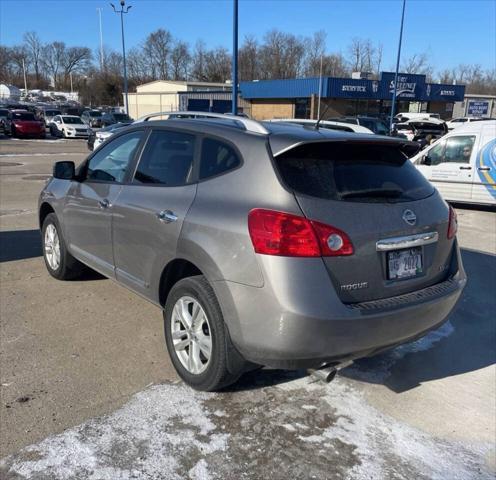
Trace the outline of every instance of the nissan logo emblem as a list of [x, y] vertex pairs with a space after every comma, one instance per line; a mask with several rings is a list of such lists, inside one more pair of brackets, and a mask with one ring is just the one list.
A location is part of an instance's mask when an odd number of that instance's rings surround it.
[[404, 211], [402, 217], [404, 221], [408, 224], [413, 226], [414, 225], [416, 224], [417, 218], [415, 214], [412, 210], [407, 209], [407, 210]]

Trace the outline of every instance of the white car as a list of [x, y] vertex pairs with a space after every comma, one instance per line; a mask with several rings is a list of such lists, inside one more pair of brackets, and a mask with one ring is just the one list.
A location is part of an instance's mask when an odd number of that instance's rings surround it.
[[[333, 121], [322, 120], [319, 124], [321, 128], [351, 132], [359, 133], [374, 134], [374, 132], [367, 128], [359, 125], [341, 122]], [[268, 122], [278, 122], [291, 123], [309, 127], [314, 126], [317, 122], [317, 120], [301, 119], [273, 119]]]
[[446, 200], [456, 202], [470, 203], [496, 206], [496, 119], [477, 122], [473, 122], [453, 130], [410, 159], [423, 174], [439, 191]]
[[404, 122], [410, 120], [415, 120], [424, 119], [428, 120], [433, 119], [440, 119], [440, 115], [438, 113], [418, 112], [402, 112], [397, 114], [394, 118], [399, 122]]
[[411, 141], [418, 141], [424, 139], [429, 135], [434, 139], [436, 139], [446, 134], [448, 130], [445, 122], [436, 118], [414, 118], [406, 120], [404, 116], [402, 121], [398, 123], [394, 123], [394, 128], [398, 133]]
[[488, 120], [487, 118], [479, 117], [458, 117], [453, 119], [446, 123], [448, 130], [452, 130], [455, 128], [466, 125], [471, 122], [478, 121]]
[[83, 121], [80, 117], [71, 115], [56, 115], [53, 119], [49, 127], [52, 136], [61, 136], [65, 138], [86, 138], [91, 134], [91, 129]]

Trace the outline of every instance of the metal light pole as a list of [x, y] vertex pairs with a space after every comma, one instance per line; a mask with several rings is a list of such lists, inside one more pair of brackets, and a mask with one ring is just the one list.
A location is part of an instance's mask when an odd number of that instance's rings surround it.
[[394, 80], [394, 84], [392, 102], [390, 121], [390, 133], [393, 129], [393, 121], [395, 110], [395, 106], [397, 94], [397, 80], [399, 68], [400, 59], [402, 42], [403, 29], [405, 8], [406, 0], [403, 0], [402, 13], [399, 42], [395, 74]]
[[125, 7], [125, 0], [120, 0], [121, 9], [116, 11], [114, 4], [110, 3], [115, 13], [120, 13], [121, 25], [122, 44], [123, 54], [123, 61], [124, 83], [124, 89], [126, 109], [126, 114], [129, 115], [128, 94], [128, 87], [127, 76], [126, 63], [125, 48], [124, 31], [123, 14], [127, 14], [132, 6]]
[[99, 17], [99, 26], [100, 46], [100, 63], [101, 69], [103, 72], [104, 66], [104, 62], [103, 41], [102, 24], [101, 13], [102, 9], [101, 8], [97, 8], [98, 13]]
[[232, 64], [232, 114], [237, 116], [238, 110], [238, 0], [233, 0], [233, 41]]

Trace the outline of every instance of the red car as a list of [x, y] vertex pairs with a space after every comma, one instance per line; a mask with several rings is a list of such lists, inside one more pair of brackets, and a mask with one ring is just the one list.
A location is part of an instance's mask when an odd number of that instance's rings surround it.
[[33, 113], [26, 110], [11, 110], [9, 113], [5, 122], [5, 134], [15, 137], [28, 137], [45, 138], [46, 132], [44, 123], [38, 120]]

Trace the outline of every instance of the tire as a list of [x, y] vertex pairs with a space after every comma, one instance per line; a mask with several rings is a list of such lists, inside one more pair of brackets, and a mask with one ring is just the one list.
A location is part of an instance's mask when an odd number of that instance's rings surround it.
[[[204, 276], [195, 276], [180, 280], [173, 287], [168, 295], [164, 311], [164, 326], [166, 345], [173, 364], [178, 374], [184, 382], [196, 390], [207, 391], [217, 391], [235, 382], [243, 372], [245, 363], [231, 342], [218, 301], [212, 288]], [[186, 327], [182, 320], [183, 316], [177, 314], [182, 301], [191, 317], [196, 306], [194, 302], [202, 308], [203, 316], [201, 310], [196, 318], [201, 321], [187, 333]], [[196, 350], [198, 362], [188, 363], [190, 358]], [[208, 359], [205, 354], [209, 350], [204, 348], [208, 344], [207, 337], [210, 337], [210, 355]], [[187, 345], [177, 350], [176, 344]]]
[[[41, 232], [42, 234], [42, 245], [44, 258], [46, 267], [51, 276], [60, 280], [71, 280], [79, 277], [85, 271], [85, 266], [71, 255], [68, 251], [62, 235], [60, 226], [55, 213], [49, 213], [46, 217], [43, 223]], [[50, 251], [57, 256], [57, 247], [58, 249], [58, 260], [50, 255]], [[52, 236], [53, 229], [55, 230], [56, 238]]]

